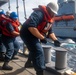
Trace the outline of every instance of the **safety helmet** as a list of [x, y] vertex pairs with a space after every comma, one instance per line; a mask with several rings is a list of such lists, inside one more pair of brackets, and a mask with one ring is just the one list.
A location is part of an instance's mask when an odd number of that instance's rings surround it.
[[6, 10], [6, 15], [9, 16], [11, 15], [9, 14], [13, 11], [8, 10], [7, 12]]
[[12, 12], [11, 14], [10, 12], [10, 18], [14, 19], [18, 19], [18, 16], [16, 12]]
[[0, 15], [5, 14], [4, 10], [0, 9]]
[[58, 4], [56, 3], [58, 2], [51, 2], [47, 4], [47, 7], [51, 9], [50, 10], [54, 13], [57, 14], [57, 12], [59, 8]]

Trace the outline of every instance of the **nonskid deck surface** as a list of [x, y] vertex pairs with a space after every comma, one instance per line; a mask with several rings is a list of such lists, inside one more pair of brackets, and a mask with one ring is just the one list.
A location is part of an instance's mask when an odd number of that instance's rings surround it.
[[1, 70], [1, 66], [3, 65], [3, 62], [0, 61], [0, 75], [35, 75], [35, 70], [32, 68], [24, 68], [24, 65], [27, 60], [27, 57], [25, 55], [19, 54], [16, 56], [20, 59], [10, 61], [9, 65], [13, 67], [13, 70], [11, 71]]
[[[1, 68], [4, 62], [0, 61], [0, 75], [36, 75], [36, 72], [33, 67], [31, 68], [25, 68], [24, 66], [26, 62], [28, 57], [28, 52], [29, 54], [28, 50], [25, 50], [23, 53], [22, 50], [19, 50], [18, 54], [15, 56], [19, 58], [17, 59], [11, 60], [9, 63], [9, 65], [13, 67], [13, 70], [11, 71], [6, 70], [2, 70], [2, 68]], [[55, 67], [55, 62], [51, 60], [51, 61], [48, 62], [50, 63], [46, 63], [46, 70], [44, 71], [44, 75], [65, 75], [65, 72], [71, 69], [68, 67], [62, 70], [56, 70]], [[71, 72], [70, 70], [69, 74]], [[61, 47], [60, 49], [62, 50]], [[59, 49], [58, 47], [57, 49]], [[68, 75], [67, 73], [66, 75]], [[26, 48], [25, 47], [25, 49], [26, 49]], [[51, 58], [50, 57], [50, 59], [51, 59]], [[61, 66], [60, 65], [60, 67], [61, 67]]]

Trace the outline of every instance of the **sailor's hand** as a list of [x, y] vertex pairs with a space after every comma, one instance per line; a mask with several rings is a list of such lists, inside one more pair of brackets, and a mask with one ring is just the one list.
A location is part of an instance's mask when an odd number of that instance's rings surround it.
[[41, 43], [45, 43], [46, 44], [47, 43], [47, 39], [45, 38], [40, 40]]
[[60, 45], [61, 43], [57, 40], [54, 41], [54, 46], [60, 47]]

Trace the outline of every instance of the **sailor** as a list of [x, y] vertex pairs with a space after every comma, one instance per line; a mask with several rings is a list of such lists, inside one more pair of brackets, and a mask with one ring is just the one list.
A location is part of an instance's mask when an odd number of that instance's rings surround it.
[[[4, 61], [5, 53], [5, 51], [6, 53], [5, 48], [2, 41], [2, 32], [1, 28], [0, 29], [0, 61]], [[5, 15], [5, 14], [4, 10], [0, 10], [0, 26], [1, 27], [3, 21], [1, 18], [1, 15]]]
[[[60, 46], [60, 43], [55, 35], [52, 30], [52, 24], [54, 21], [54, 19], [53, 19], [55, 15], [56, 13], [57, 15], [58, 8], [59, 8], [57, 3], [53, 2], [51, 2], [46, 5], [48, 6], [43, 6], [39, 5], [39, 8], [32, 9], [35, 11], [30, 15], [30, 16], [24, 23], [22, 26], [21, 30], [20, 31], [20, 35], [22, 39], [26, 45], [28, 49], [30, 52], [29, 56], [30, 55], [28, 59], [31, 59], [33, 63], [34, 69], [36, 70], [36, 74], [39, 75], [43, 75], [43, 72], [45, 68], [45, 62], [43, 49], [39, 40], [41, 40], [42, 43], [47, 43], [46, 36], [45, 36], [48, 31], [48, 35], [50, 39], [51, 38], [54, 42], [55, 47], [56, 46]], [[30, 63], [27, 61], [29, 65], [32, 64]], [[26, 63], [25, 64], [26, 66]]]
[[11, 15], [9, 14], [13, 12], [9, 10], [7, 11], [6, 12], [6, 16], [9, 17]]
[[7, 10], [9, 11], [6, 11], [5, 18], [3, 15], [2, 18], [6, 20], [7, 20], [8, 17], [8, 22], [10, 18], [10, 14], [13, 12], [11, 10]]
[[3, 43], [4, 44], [6, 48], [6, 52], [4, 60], [4, 63], [2, 67], [3, 70], [11, 70], [14, 68], [8, 65], [8, 64], [10, 60], [14, 58], [16, 54], [17, 54], [20, 47], [19, 43], [16, 39], [16, 37], [20, 35], [18, 27], [19, 25], [19, 21], [17, 20], [18, 18], [18, 14], [17, 16], [16, 12], [12, 12], [11, 14], [10, 12], [10, 20], [5, 20], [5, 22], [3, 24], [2, 33], [3, 33], [2, 37]]
[[[5, 53], [6, 51], [4, 46], [2, 42], [1, 35], [2, 37], [2, 32], [0, 28], [0, 61], [4, 61]], [[1, 9], [0, 12], [0, 24], [2, 24], [2, 22], [8, 18], [9, 18], [10, 14], [12, 11], [6, 11], [6, 15], [3, 9]], [[4, 17], [5, 17], [5, 18], [4, 19]]]

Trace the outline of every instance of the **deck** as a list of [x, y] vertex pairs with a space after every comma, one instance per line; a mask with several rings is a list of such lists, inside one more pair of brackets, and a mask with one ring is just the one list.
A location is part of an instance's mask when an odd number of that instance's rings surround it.
[[[12, 71], [2, 70], [1, 68], [3, 64], [4, 63], [0, 61], [0, 75], [36, 75], [36, 73], [33, 67], [31, 68], [26, 68], [24, 67], [26, 60], [27, 62], [28, 55], [28, 51], [25, 45], [24, 48], [25, 49], [22, 53], [22, 50], [19, 51], [16, 57], [20, 58], [16, 60], [11, 60], [9, 64], [11, 66], [13, 66], [13, 70]], [[71, 69], [69, 68], [68, 67], [62, 70], [56, 70], [55, 67], [55, 62], [50, 61], [52, 62], [47, 64], [46, 65], [46, 70], [44, 71], [44, 75], [68, 75], [70, 74], [65, 74], [66, 71]], [[59, 51], [59, 48], [55, 48], [58, 49]], [[61, 50], [63, 50], [62, 48]], [[70, 71], [69, 73], [71, 73]], [[43, 47], [44, 49], [44, 46]], [[45, 47], [46, 49], [46, 46]]]
[[[24, 68], [24, 65], [27, 60], [27, 56], [20, 53], [18, 53], [17, 57], [20, 59], [15, 60], [11, 60], [9, 64], [11, 66], [13, 66], [13, 70], [11, 71], [2, 70], [1, 67], [3, 64], [4, 63], [0, 61], [0, 75], [36, 75], [36, 73], [34, 69], [32, 68]], [[50, 72], [45, 71], [45, 74], [43, 75], [55, 75], [50, 73], [48, 73]]]
[[26, 75], [24, 74], [29, 75], [35, 75], [35, 72], [33, 68], [30, 68], [26, 69], [25, 70], [24, 65], [27, 60], [27, 56], [20, 54], [19, 54], [16, 56], [20, 59], [10, 61], [9, 65], [12, 66], [13, 66], [13, 70], [11, 71], [1, 70], [1, 66], [3, 65], [3, 62], [0, 62], [0, 75]]

